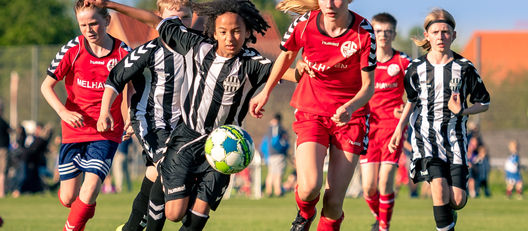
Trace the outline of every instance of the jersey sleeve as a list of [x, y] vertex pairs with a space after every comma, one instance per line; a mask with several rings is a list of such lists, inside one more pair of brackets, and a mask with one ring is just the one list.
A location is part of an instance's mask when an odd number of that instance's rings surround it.
[[417, 75], [416, 68], [411, 64], [407, 69], [405, 74], [404, 81], [404, 86], [407, 96], [408, 101], [413, 103], [417, 101], [418, 96], [418, 92], [416, 88], [415, 81], [418, 77]]
[[111, 70], [106, 82], [105, 87], [109, 87], [113, 89], [118, 93], [122, 92], [125, 86], [128, 82], [134, 78], [139, 77], [143, 77], [142, 73], [145, 68], [149, 67], [150, 58], [156, 47], [155, 40], [151, 40], [133, 50], [127, 55]]
[[60, 81], [67, 75], [70, 70], [74, 60], [77, 52], [79, 48], [79, 37], [71, 40], [58, 51], [55, 57], [52, 61], [48, 69], [47, 70], [47, 74], [55, 79]]
[[206, 39], [206, 37], [192, 32], [185, 27], [179, 18], [176, 15], [175, 17], [167, 18], [160, 22], [156, 29], [158, 30], [160, 38], [171, 48], [180, 54], [185, 55], [191, 49], [196, 45], [199, 44]]
[[250, 67], [250, 80], [253, 86], [257, 88], [261, 86], [266, 83], [270, 74], [273, 65], [272, 61], [260, 55], [256, 50], [252, 49], [245, 50], [244, 56], [249, 56], [251, 61], [249, 63]]
[[407, 54], [403, 52], [399, 52], [401, 66], [402, 68], [402, 70], [406, 70], [409, 66], [412, 60], [411, 59]]
[[470, 97], [469, 101], [473, 104], [478, 103], [485, 104], [489, 104], [490, 102], [490, 95], [485, 86], [481, 78], [476, 69], [473, 65], [470, 64], [466, 73], [467, 75], [468, 83], [467, 81]]
[[361, 56], [360, 60], [361, 70], [364, 71], [369, 72], [375, 70], [377, 62], [376, 55], [376, 41], [374, 32], [372, 27], [369, 22], [365, 19], [364, 18], [360, 24], [360, 27], [365, 31], [366, 35], [366, 39], [364, 40], [364, 44], [360, 52]]
[[286, 51], [296, 51], [301, 50], [299, 49], [303, 47], [302, 39], [303, 33], [306, 26], [311, 13], [310, 11], [294, 20], [285, 33], [282, 39], [280, 46], [281, 50]]

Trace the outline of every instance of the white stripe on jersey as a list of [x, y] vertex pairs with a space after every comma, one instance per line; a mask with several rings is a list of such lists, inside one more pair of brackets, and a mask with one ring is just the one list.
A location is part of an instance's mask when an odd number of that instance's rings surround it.
[[153, 94], [154, 107], [155, 127], [158, 128], [165, 128], [165, 123], [163, 119], [164, 108], [163, 107], [163, 101], [165, 90], [165, 85], [167, 81], [167, 75], [165, 72], [164, 49], [159, 49], [154, 53], [155, 61], [155, 67], [154, 67], [157, 77]]

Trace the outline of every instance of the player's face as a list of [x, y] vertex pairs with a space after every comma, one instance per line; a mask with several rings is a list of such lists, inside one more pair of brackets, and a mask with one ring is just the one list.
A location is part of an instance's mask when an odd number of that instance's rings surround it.
[[241, 50], [246, 38], [250, 37], [249, 36], [249, 31], [246, 30], [245, 24], [242, 18], [237, 14], [230, 12], [228, 12], [218, 16], [215, 22], [215, 27], [214, 38], [218, 41], [218, 45], [217, 52], [220, 56], [228, 58], [232, 58]]
[[192, 11], [190, 7], [184, 6], [180, 6], [182, 7], [178, 7], [171, 9], [166, 8], [162, 10], [161, 17], [163, 18], [167, 18], [175, 16], [178, 16], [186, 27], [190, 27], [192, 22]]
[[351, 2], [348, 0], [318, 0], [318, 3], [320, 7], [321, 11], [326, 19], [330, 21], [334, 21], [339, 18], [342, 17], [346, 17], [348, 14], [348, 4]]
[[375, 33], [376, 41], [376, 45], [381, 48], [388, 47], [392, 47], [392, 42], [394, 41], [396, 34], [395, 29], [392, 24], [388, 23], [385, 23], [373, 22], [373, 28]]
[[433, 23], [424, 34], [425, 38], [430, 42], [431, 46], [431, 51], [441, 52], [442, 53], [449, 51], [450, 47], [456, 36], [456, 32], [449, 25], [445, 23]]
[[90, 43], [97, 43], [102, 42], [103, 38], [106, 33], [106, 29], [109, 24], [110, 20], [109, 18], [106, 18], [101, 15], [94, 9], [87, 8], [83, 8], [78, 11], [76, 15], [80, 30], [82, 34], [87, 40]]

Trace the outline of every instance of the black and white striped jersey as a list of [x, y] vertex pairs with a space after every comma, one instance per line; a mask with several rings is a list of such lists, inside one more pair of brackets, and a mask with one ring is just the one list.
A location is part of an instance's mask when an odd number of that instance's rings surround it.
[[417, 103], [410, 117], [410, 125], [412, 129], [411, 142], [413, 149], [413, 160], [424, 158], [438, 158], [451, 164], [466, 165], [467, 138], [466, 131], [466, 123], [469, 116], [457, 116], [448, 109], [448, 102], [452, 92], [459, 92], [464, 108], [468, 108], [467, 97], [471, 103], [489, 104], [490, 97], [477, 71], [471, 62], [455, 52], [453, 61], [440, 65], [432, 64], [423, 56], [412, 61], [406, 72], [404, 83], [409, 102]]
[[248, 112], [250, 100], [258, 88], [267, 81], [272, 66], [272, 62], [258, 53], [254, 48], [243, 48], [241, 52], [232, 58], [221, 57], [216, 53], [217, 43], [202, 35], [188, 32], [179, 19], [176, 17], [163, 20], [157, 27], [161, 39], [177, 52], [184, 56], [187, 64], [185, 76], [181, 93], [182, 118], [186, 125], [199, 133], [204, 134], [211, 132], [214, 128], [226, 124], [240, 125]]
[[[154, 129], [161, 129], [170, 130], [174, 129], [181, 115], [180, 108], [180, 94], [183, 77], [185, 73], [185, 65], [183, 56], [165, 47], [160, 39], [156, 38], [138, 47], [131, 52], [115, 66], [110, 73], [105, 86], [114, 89], [117, 93], [122, 92], [127, 82], [132, 81], [136, 93], [132, 96], [130, 108], [130, 113], [131, 119], [139, 122], [139, 131], [134, 131], [143, 138], [150, 131]], [[150, 73], [143, 75], [144, 69], [148, 69]]]

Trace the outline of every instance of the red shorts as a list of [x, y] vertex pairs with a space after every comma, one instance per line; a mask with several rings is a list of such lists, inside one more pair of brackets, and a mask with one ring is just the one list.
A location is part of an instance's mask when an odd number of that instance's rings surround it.
[[386, 163], [393, 164], [397, 165], [399, 161], [400, 156], [402, 152], [403, 142], [404, 140], [403, 135], [399, 145], [395, 153], [390, 153], [388, 149], [388, 145], [393, 134], [395, 129], [393, 128], [389, 128], [371, 127], [368, 135], [369, 139], [367, 151], [367, 154], [360, 157], [360, 164], [371, 163]]
[[293, 124], [293, 129], [297, 136], [297, 140], [296, 145], [299, 145], [305, 142], [315, 142], [323, 145], [327, 147], [331, 144], [341, 150], [359, 155], [363, 150], [363, 143], [366, 132], [366, 117], [363, 116], [359, 117], [352, 117], [350, 121], [345, 125], [341, 127], [337, 127], [335, 123], [331, 119], [331, 117], [318, 115], [306, 112], [296, 111], [295, 116], [296, 120]]

